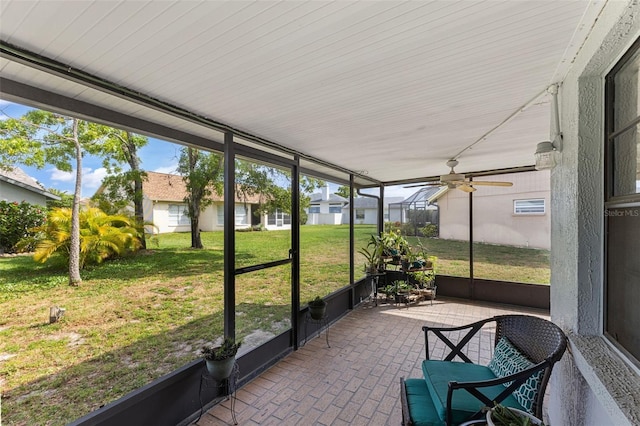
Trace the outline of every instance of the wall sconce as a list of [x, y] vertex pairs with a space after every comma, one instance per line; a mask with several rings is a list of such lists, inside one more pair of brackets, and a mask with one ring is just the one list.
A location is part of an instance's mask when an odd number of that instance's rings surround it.
[[[535, 169], [540, 170], [551, 169], [555, 167], [557, 163], [556, 156], [560, 149], [553, 142], [549, 141], [545, 141], [537, 144], [537, 148], [535, 154]], [[562, 136], [558, 136], [556, 139], [561, 141]]]
[[535, 154], [535, 169], [538, 170], [553, 169], [558, 163], [556, 156], [562, 151], [562, 134], [560, 130], [558, 99], [558, 85], [555, 84], [550, 86], [547, 90], [552, 96], [551, 112], [553, 141], [546, 141], [538, 143]]

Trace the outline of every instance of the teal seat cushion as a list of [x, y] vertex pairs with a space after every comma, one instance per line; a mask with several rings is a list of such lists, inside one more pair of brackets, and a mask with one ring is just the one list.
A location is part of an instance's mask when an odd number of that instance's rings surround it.
[[425, 380], [421, 379], [412, 379], [410, 378], [405, 380], [405, 387], [410, 416], [414, 425], [419, 426], [444, 426], [445, 422], [440, 418], [434, 406], [427, 386]]
[[[496, 378], [495, 374], [486, 366], [469, 363], [434, 360], [426, 360], [421, 364], [426, 384], [431, 396], [436, 411], [442, 420], [446, 420], [446, 410], [448, 387], [449, 381], [466, 382], [484, 381]], [[452, 407], [452, 424], [462, 423], [486, 405], [462, 388], [453, 392]], [[505, 386], [497, 385], [478, 389], [491, 400], [492, 400], [505, 390]], [[520, 409], [524, 409], [513, 396], [509, 395], [502, 401], [503, 405]]]

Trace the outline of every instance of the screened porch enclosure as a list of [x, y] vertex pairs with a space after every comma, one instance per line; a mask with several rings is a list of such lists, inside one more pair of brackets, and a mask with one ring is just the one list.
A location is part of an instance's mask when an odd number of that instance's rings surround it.
[[[537, 263], [550, 265], [553, 275], [531, 281], [547, 280], [552, 286], [515, 281], [488, 273], [478, 246], [480, 187], [475, 195], [450, 190], [452, 211], [450, 233], [467, 231], [469, 238], [456, 252], [456, 272], [437, 276], [438, 293], [446, 305], [451, 298], [527, 305], [551, 311], [551, 319], [571, 334], [572, 350], [551, 382], [550, 418], [554, 424], [631, 424], [640, 417], [637, 361], [627, 352], [610, 348], [617, 329], [624, 330], [620, 345], [628, 345], [634, 331], [621, 326], [634, 311], [627, 305], [619, 317], [609, 305], [634, 291], [619, 282], [637, 276], [637, 259], [628, 254], [613, 257], [617, 248], [636, 247], [628, 239], [634, 216], [616, 222], [603, 211], [635, 212], [638, 201], [637, 156], [637, 55], [640, 32], [640, 6], [637, 1], [523, 2], [444, 1], [352, 2], [61, 2], [5, 0], [0, 6], [0, 99], [55, 111], [225, 156], [224, 190], [223, 313], [219, 324], [224, 335], [252, 340], [238, 359], [240, 389], [272, 367], [279, 371], [283, 359], [299, 361], [305, 351], [324, 342], [316, 338], [302, 348], [306, 333], [317, 335], [321, 328], [307, 323], [307, 300], [319, 293], [328, 303], [327, 320], [336, 330], [361, 315], [371, 291], [358, 250], [369, 236], [384, 232], [385, 201], [395, 186], [446, 180], [449, 159], [459, 161], [456, 171], [463, 185], [485, 176], [534, 173], [538, 142], [551, 142], [551, 196], [548, 203], [536, 195], [513, 200], [513, 220], [547, 211], [554, 214], [549, 226], [551, 254]], [[218, 389], [201, 387], [203, 360], [194, 360], [77, 420], [72, 424], [188, 424], [223, 396]], [[240, 158], [287, 173], [291, 205], [268, 212], [263, 220], [284, 236], [262, 260], [244, 256], [235, 226], [236, 220], [254, 224], [246, 211], [236, 210], [236, 162]], [[335, 247], [322, 266], [337, 271], [330, 284], [313, 282], [314, 265], [307, 254], [314, 241], [300, 232], [305, 199], [301, 187], [304, 176], [349, 188], [348, 224], [334, 226]], [[359, 234], [354, 227], [371, 216], [354, 208], [354, 195], [373, 190], [376, 221]], [[428, 203], [403, 211], [414, 230], [428, 227]], [[399, 346], [413, 357], [396, 368], [414, 369], [420, 349], [412, 334]], [[619, 95], [630, 93], [622, 115], [604, 81], [610, 76]], [[289, 291], [261, 295], [276, 275]], [[252, 310], [257, 322], [276, 326], [255, 341]], [[435, 320], [454, 324], [468, 313], [463, 310]], [[437, 231], [441, 238], [446, 224], [440, 203]], [[607, 268], [610, 261], [621, 262], [625, 276]], [[173, 210], [172, 223], [184, 221], [179, 208]], [[513, 260], [505, 253], [498, 269], [505, 269]], [[350, 385], [365, 390], [364, 382], [353, 379]], [[336, 346], [349, 327], [335, 334]], [[238, 289], [259, 289], [239, 297]], [[337, 202], [329, 215], [339, 216]], [[360, 322], [351, 329], [366, 331]]]

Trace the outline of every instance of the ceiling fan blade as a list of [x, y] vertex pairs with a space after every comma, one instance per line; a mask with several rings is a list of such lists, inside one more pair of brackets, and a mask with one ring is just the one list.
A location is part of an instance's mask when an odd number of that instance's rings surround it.
[[457, 185], [457, 188], [465, 192], [471, 192], [476, 191], [476, 189], [466, 184], [459, 184], [461, 185]]
[[472, 181], [467, 183], [468, 185], [489, 186], [496, 186], [509, 187], [513, 186], [513, 182], [495, 181]]

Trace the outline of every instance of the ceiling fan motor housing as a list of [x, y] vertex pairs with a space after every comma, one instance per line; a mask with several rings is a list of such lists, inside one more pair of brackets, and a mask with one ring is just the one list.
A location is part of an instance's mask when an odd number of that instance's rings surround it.
[[454, 173], [448, 173], [450, 174], [442, 175], [440, 178], [441, 182], [444, 183], [464, 182], [466, 177], [462, 174]]

